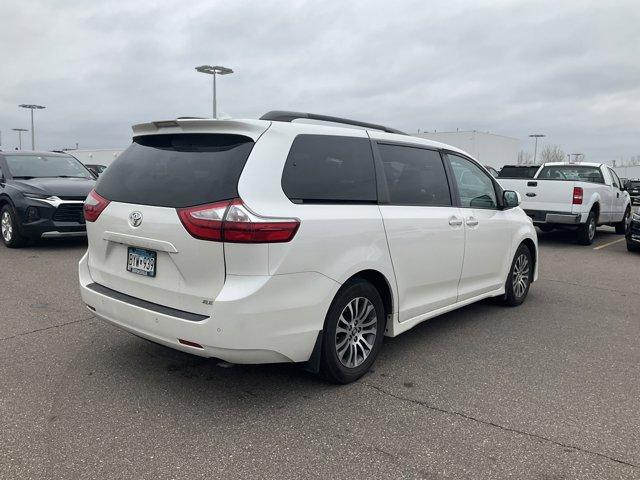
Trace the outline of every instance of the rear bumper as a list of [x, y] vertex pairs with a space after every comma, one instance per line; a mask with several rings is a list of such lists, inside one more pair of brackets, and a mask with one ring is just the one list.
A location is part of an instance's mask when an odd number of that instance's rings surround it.
[[553, 224], [576, 225], [583, 223], [582, 214], [573, 214], [561, 212], [553, 212], [538, 210], [525, 210], [526, 214], [531, 218], [534, 224]]
[[[133, 301], [129, 298], [115, 296], [96, 288], [89, 272], [86, 253], [78, 265], [82, 299], [97, 316], [127, 331], [160, 344], [200, 356], [217, 358], [234, 363], [270, 363], [307, 361], [311, 355], [331, 302], [340, 285], [336, 282], [320, 274], [314, 272], [269, 276], [242, 276], [228, 275], [224, 286], [211, 308], [209, 316], [202, 319], [195, 318], [187, 319], [181, 314], [146, 305], [144, 301]], [[181, 344], [179, 339], [200, 344], [203, 348]]]

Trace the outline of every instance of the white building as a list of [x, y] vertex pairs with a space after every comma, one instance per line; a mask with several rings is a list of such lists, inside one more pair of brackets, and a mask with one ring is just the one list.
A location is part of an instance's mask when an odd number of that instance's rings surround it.
[[463, 150], [468, 153], [484, 165], [491, 166], [498, 170], [503, 166], [508, 164], [513, 165], [517, 164], [517, 157], [520, 146], [520, 139], [477, 131], [473, 131], [439, 132], [427, 132], [416, 134], [416, 136], [425, 138], [454, 146]]
[[73, 156], [84, 164], [94, 164], [108, 166], [112, 163], [123, 150], [121, 149], [96, 149], [92, 150], [84, 149], [71, 149], [64, 152]]

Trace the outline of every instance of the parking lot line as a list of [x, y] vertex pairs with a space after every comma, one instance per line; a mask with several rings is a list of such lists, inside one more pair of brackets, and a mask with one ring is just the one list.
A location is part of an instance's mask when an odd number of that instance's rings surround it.
[[618, 239], [604, 244], [593, 248], [593, 250], [598, 250], [614, 244], [619, 243], [626, 240], [625, 239], [624, 237], [619, 239]]

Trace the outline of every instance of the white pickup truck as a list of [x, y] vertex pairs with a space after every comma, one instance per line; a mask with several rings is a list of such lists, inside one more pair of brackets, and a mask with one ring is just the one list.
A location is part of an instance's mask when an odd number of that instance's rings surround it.
[[505, 190], [513, 190], [519, 193], [522, 199], [521, 206], [541, 230], [548, 231], [558, 228], [570, 228], [576, 230], [578, 242], [588, 245], [593, 242], [598, 224], [615, 226], [617, 234], [624, 234], [631, 210], [630, 197], [617, 175], [611, 168], [604, 164], [590, 163], [575, 164], [562, 162], [543, 164], [532, 179], [497, 179]]

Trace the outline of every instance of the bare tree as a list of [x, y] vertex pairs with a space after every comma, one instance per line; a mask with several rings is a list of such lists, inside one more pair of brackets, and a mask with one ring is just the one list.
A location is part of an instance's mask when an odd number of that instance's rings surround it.
[[542, 150], [540, 154], [540, 159], [541, 163], [557, 162], [561, 162], [565, 161], [567, 157], [563, 150], [561, 149], [559, 145], [551, 145], [547, 144]]
[[531, 164], [532, 162], [532, 157], [530, 153], [523, 150], [522, 150], [518, 152], [517, 160], [517, 164], [520, 165], [524, 165]]

